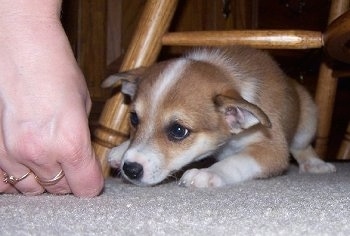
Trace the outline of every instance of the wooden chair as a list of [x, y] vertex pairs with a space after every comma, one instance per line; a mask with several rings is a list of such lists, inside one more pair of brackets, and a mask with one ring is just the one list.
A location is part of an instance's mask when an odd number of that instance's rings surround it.
[[347, 129], [341, 144], [337, 157], [338, 160], [349, 160], [350, 158], [350, 123], [349, 121], [347, 128]]
[[[126, 53], [122, 64], [120, 70], [124, 71], [143, 66], [148, 66], [155, 62], [160, 51], [163, 45], [202, 46], [218, 46], [238, 44], [242, 44], [264, 49], [301, 49], [320, 48], [324, 46], [323, 36], [322, 32], [298, 30], [244, 30], [222, 31], [188, 32], [167, 32], [171, 21], [177, 6], [178, 0], [148, 0], [132, 40]], [[93, 143], [97, 156], [100, 158], [104, 174], [107, 176], [109, 172], [106, 155], [111, 147], [118, 145], [128, 137], [128, 107], [124, 102], [124, 97], [121, 93], [116, 95], [107, 100], [99, 121], [99, 127], [95, 130]], [[325, 153], [327, 146], [334, 100], [337, 83], [337, 79], [332, 76], [332, 71], [327, 64], [323, 63], [320, 68], [319, 77], [316, 94], [316, 102], [319, 106], [320, 118], [318, 128], [316, 143], [316, 150], [321, 156]], [[349, 0], [333, 0], [329, 16], [329, 23], [346, 11], [349, 6]]]
[[[331, 57], [336, 59], [347, 64], [350, 64], [350, 11], [348, 11], [342, 15], [332, 22], [324, 34], [324, 44], [325, 50]], [[337, 160], [346, 160], [350, 159], [350, 121], [347, 126], [346, 132], [340, 146], [337, 156]], [[339, 77], [350, 77], [350, 69], [343, 71], [334, 71], [334, 76], [338, 78]]]

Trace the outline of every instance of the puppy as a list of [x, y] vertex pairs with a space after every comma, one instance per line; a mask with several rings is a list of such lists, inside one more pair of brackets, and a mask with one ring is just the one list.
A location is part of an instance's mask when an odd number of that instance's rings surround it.
[[237, 46], [229, 48], [205, 48], [195, 49], [183, 57], [158, 63], [148, 68], [139, 68], [132, 71], [111, 76], [104, 81], [102, 87], [109, 87], [121, 80], [123, 93], [130, 96], [132, 101], [130, 113], [131, 134], [129, 140], [111, 150], [108, 157], [111, 166], [120, 168], [123, 177], [136, 185], [147, 186], [159, 183], [175, 171], [179, 170], [190, 163], [213, 155], [218, 161], [208, 168], [187, 170], [180, 180], [180, 185], [198, 187], [218, 187], [256, 178], [265, 178], [279, 175], [288, 168], [290, 152], [298, 163], [301, 172], [326, 173], [335, 171], [335, 167], [319, 158], [310, 144], [316, 132], [317, 112], [316, 106], [305, 89], [285, 75], [268, 55], [261, 51], [246, 47]]

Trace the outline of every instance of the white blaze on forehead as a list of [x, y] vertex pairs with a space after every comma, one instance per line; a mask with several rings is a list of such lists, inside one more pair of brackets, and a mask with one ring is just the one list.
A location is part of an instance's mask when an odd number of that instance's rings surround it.
[[[135, 104], [136, 110], [142, 114], [149, 113], [148, 119], [143, 122], [142, 136], [145, 143], [150, 139], [151, 139], [155, 129], [157, 114], [162, 111], [158, 110], [162, 102], [168, 95], [168, 94], [176, 83], [183, 75], [185, 70], [188, 65], [188, 61], [185, 59], [179, 59], [168, 64], [168, 65], [159, 75], [151, 89], [151, 90], [147, 92], [151, 95], [148, 103], [143, 102], [138, 102]], [[145, 107], [145, 104], [150, 104], [150, 107]], [[144, 145], [143, 143], [138, 145]]]
[[153, 94], [152, 99], [153, 109], [152, 109], [154, 112], [162, 100], [164, 98], [168, 95], [167, 94], [181, 77], [182, 77], [184, 72], [186, 68], [187, 62], [185, 59], [180, 59], [178, 60], [173, 62], [168, 65], [165, 69], [159, 76], [159, 77], [163, 77], [157, 80], [152, 89], [151, 94]]

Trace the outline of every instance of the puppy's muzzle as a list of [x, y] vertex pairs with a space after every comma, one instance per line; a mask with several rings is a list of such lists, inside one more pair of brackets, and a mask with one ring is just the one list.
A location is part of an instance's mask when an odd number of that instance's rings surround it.
[[136, 162], [125, 162], [123, 165], [122, 170], [123, 168], [123, 173], [124, 173], [126, 177], [132, 180], [137, 180], [141, 178], [142, 178], [144, 172], [143, 170], [143, 166], [140, 164]]

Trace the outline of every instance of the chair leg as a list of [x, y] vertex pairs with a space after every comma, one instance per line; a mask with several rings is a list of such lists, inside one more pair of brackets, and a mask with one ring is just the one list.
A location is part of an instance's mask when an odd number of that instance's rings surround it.
[[[128, 70], [142, 66], [147, 66], [151, 64], [156, 60], [161, 48], [161, 38], [168, 28], [176, 8], [177, 0], [147, 0], [144, 10], [131, 42], [127, 51], [120, 69], [122, 71]], [[111, 148], [120, 144], [127, 139], [129, 130], [128, 125], [128, 106], [124, 102], [124, 96], [119, 93], [107, 100], [99, 120], [99, 125], [96, 129], [94, 134], [93, 145], [97, 157], [101, 163], [104, 176], [107, 177], [109, 173], [109, 169], [106, 156], [110, 148]]]
[[[328, 145], [328, 139], [330, 131], [335, 97], [337, 86], [337, 79], [332, 76], [332, 71], [326, 63], [322, 63], [320, 67], [319, 74], [319, 79], [317, 84], [315, 100], [319, 108], [319, 118], [316, 138], [315, 143], [315, 147], [316, 151], [320, 157], [325, 158], [326, 153]], [[349, 0], [333, 0], [331, 6], [328, 22], [329, 24], [335, 19], [345, 12], [349, 7]]]
[[315, 143], [315, 149], [317, 153], [321, 158], [325, 158], [327, 150], [328, 144], [328, 139], [330, 131], [333, 111], [335, 97], [337, 86], [337, 78], [332, 77], [332, 70], [324, 63], [322, 63], [319, 72], [319, 77], [317, 85], [316, 92], [315, 100], [319, 110], [319, 114], [318, 125]]
[[341, 144], [337, 157], [338, 160], [349, 160], [350, 158], [350, 123], [349, 121], [347, 128], [347, 129]]

